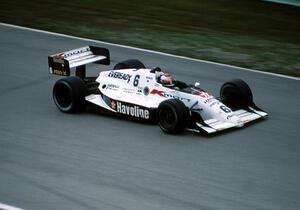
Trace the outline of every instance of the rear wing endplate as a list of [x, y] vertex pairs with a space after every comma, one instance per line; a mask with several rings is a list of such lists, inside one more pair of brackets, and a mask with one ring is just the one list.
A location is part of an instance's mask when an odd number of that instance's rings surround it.
[[110, 64], [110, 59], [109, 50], [105, 48], [98, 47], [92, 46], [86, 46], [80, 48], [48, 56], [49, 70], [50, 74], [52, 74], [64, 76], [70, 76], [70, 69], [75, 68], [76, 68], [76, 74], [78, 73], [82, 75], [83, 73], [85, 76], [85, 65], [91, 63], [95, 63], [99, 64], [108, 65]]

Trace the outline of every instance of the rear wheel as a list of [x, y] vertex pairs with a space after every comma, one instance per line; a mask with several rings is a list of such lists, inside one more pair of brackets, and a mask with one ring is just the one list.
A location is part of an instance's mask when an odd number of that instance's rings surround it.
[[144, 64], [140, 61], [136, 59], [128, 59], [130, 60], [126, 60], [118, 63], [114, 66], [114, 70], [123, 69], [131, 69], [129, 68], [137, 69], [146, 68]]
[[78, 77], [68, 77], [61, 79], [56, 82], [53, 88], [53, 99], [56, 105], [60, 111], [68, 113], [73, 113], [81, 111], [85, 108], [85, 98], [87, 91], [86, 85], [82, 79]]
[[179, 133], [185, 130], [189, 122], [190, 116], [189, 110], [188, 109], [184, 104], [183, 102], [177, 99], [170, 99], [165, 101], [161, 102], [158, 108], [158, 123], [161, 129], [165, 132], [170, 134], [174, 134]]
[[223, 84], [220, 90], [220, 96], [224, 104], [233, 109], [237, 109], [249, 106], [253, 103], [253, 97], [252, 92], [250, 88], [247, 83], [240, 79], [236, 79], [227, 82]]

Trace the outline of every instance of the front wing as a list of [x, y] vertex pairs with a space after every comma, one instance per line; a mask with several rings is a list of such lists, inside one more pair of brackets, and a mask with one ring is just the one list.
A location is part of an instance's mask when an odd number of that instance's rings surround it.
[[192, 127], [187, 130], [193, 131], [198, 133], [203, 131], [207, 133], [213, 133], [221, 131], [228, 129], [233, 128], [243, 127], [245, 124], [261, 119], [265, 118], [269, 115], [267, 113], [257, 108], [254, 108], [249, 106], [247, 109], [241, 109], [233, 111], [233, 115], [238, 117], [240, 121], [240, 123], [232, 123], [228, 121], [223, 121], [216, 119], [210, 119], [203, 121], [203, 120], [193, 123]]

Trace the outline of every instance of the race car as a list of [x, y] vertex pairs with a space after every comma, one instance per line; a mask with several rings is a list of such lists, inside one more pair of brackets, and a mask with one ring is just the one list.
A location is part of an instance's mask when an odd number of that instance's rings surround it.
[[[237, 128], [242, 127], [247, 123], [260, 119], [266, 118], [268, 114], [254, 104], [251, 90], [245, 81], [239, 79], [235, 79], [224, 83], [221, 87], [219, 97], [214, 97], [202, 88], [198, 82], [192, 85], [175, 79], [172, 74], [162, 71], [160, 67], [150, 68], [146, 68], [142, 62], [136, 59], [125, 60], [116, 64], [113, 69], [105, 71], [101, 71], [98, 76], [92, 77], [86, 77], [86, 64], [93, 63], [106, 65], [110, 65], [110, 54], [108, 49], [94, 46], [86, 46], [80, 48], [48, 56], [49, 72], [56, 75], [66, 76], [56, 82], [53, 88], [53, 100], [59, 110], [66, 113], [74, 113], [84, 111], [87, 104], [92, 104], [112, 114], [147, 121], [156, 122], [163, 131], [170, 134], [175, 134], [183, 131], [188, 130], [200, 133], [213, 133], [231, 128]], [[71, 75], [73, 68], [75, 73]]]

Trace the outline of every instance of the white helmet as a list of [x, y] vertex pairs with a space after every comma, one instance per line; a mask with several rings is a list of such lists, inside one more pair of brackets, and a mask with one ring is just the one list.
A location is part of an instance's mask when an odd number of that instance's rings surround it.
[[170, 86], [174, 85], [174, 80], [173, 76], [169, 73], [164, 73], [160, 75], [158, 79], [158, 83], [159, 82], [164, 85], [166, 86]]

